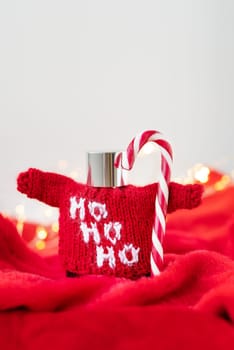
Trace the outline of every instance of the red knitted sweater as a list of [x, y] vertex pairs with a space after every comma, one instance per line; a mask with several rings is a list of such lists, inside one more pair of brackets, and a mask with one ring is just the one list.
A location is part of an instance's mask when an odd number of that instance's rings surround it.
[[[135, 279], [141, 276], [150, 274], [150, 259], [152, 228], [154, 220], [155, 206], [155, 199], [157, 188], [157, 182], [143, 187], [138, 187], [131, 185], [121, 187], [109, 188], [93, 187], [79, 183], [65, 176], [30, 168], [28, 171], [20, 173], [17, 180], [18, 190], [31, 198], [37, 199], [51, 206], [58, 207], [60, 211], [59, 222], [59, 251], [65, 270], [79, 275], [88, 274], [106, 274]], [[186, 208], [190, 209], [200, 204], [202, 193], [202, 185], [182, 185], [170, 182], [169, 193], [168, 213], [180, 208]]]

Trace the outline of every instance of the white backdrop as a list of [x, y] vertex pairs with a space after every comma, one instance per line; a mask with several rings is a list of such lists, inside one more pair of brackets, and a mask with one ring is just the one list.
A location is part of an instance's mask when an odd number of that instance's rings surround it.
[[[145, 129], [156, 129], [162, 131], [172, 143], [175, 156], [173, 175], [180, 176], [195, 163], [202, 162], [230, 171], [234, 166], [233, 146], [234, 142], [233, 133], [234, 41], [234, 1], [230, 0], [117, 0], [82, 0], [43, 0], [39, 1], [25, 0], [0, 0], [0, 114], [1, 118], [0, 139], [1, 178], [0, 185], [0, 210], [14, 212], [16, 204], [25, 203], [28, 218], [34, 218], [37, 205], [16, 192], [17, 173], [31, 166], [52, 171], [78, 171], [78, 179], [85, 179], [85, 151], [90, 150], [111, 150], [124, 148], [136, 133]], [[58, 166], [59, 160], [67, 160], [67, 169]]]

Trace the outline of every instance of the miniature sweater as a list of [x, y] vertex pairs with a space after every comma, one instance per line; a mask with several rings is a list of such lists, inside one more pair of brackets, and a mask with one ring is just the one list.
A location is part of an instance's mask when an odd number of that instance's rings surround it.
[[[59, 208], [59, 253], [65, 270], [78, 276], [88, 274], [102, 274], [134, 279], [150, 275], [150, 254], [152, 246], [152, 229], [155, 212], [155, 199], [157, 191], [157, 183], [139, 187], [132, 185], [117, 187], [94, 187], [83, 184], [63, 175], [31, 168], [24, 172], [20, 173], [17, 180], [17, 189], [30, 198], [34, 198], [51, 206]], [[178, 209], [192, 209], [200, 204], [203, 190], [201, 185], [182, 185], [171, 181], [169, 189], [168, 214]]]

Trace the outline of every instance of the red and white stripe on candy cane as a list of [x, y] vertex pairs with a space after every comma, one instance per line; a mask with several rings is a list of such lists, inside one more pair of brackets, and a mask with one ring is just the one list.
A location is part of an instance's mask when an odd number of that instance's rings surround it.
[[129, 170], [133, 167], [135, 160], [139, 152], [144, 145], [149, 142], [154, 142], [159, 146], [161, 154], [161, 167], [158, 184], [158, 188], [155, 203], [155, 217], [152, 232], [152, 248], [150, 260], [151, 264], [151, 274], [154, 276], [159, 274], [163, 261], [163, 249], [162, 245], [165, 232], [167, 208], [169, 192], [168, 188], [171, 175], [173, 153], [170, 144], [160, 132], [155, 130], [150, 130], [140, 133], [135, 137], [134, 137], [128, 146], [126, 151], [117, 153], [115, 160], [115, 166], [120, 167], [124, 169]]

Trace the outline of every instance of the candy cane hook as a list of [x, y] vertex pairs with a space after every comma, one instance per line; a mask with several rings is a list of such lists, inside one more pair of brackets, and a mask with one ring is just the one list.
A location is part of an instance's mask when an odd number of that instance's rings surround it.
[[159, 274], [163, 261], [163, 249], [162, 245], [164, 236], [165, 235], [166, 219], [169, 191], [168, 189], [171, 175], [171, 171], [173, 154], [170, 144], [160, 132], [155, 130], [149, 130], [138, 134], [136, 137], [132, 139], [125, 152], [120, 152], [116, 154], [115, 163], [115, 167], [120, 167], [124, 169], [129, 170], [133, 167], [135, 160], [139, 152], [144, 145], [149, 142], [154, 142], [159, 146], [161, 154], [161, 167], [159, 179], [157, 192], [155, 200], [155, 215], [152, 233], [152, 249], [150, 258], [151, 268], [151, 274], [154, 276]]

